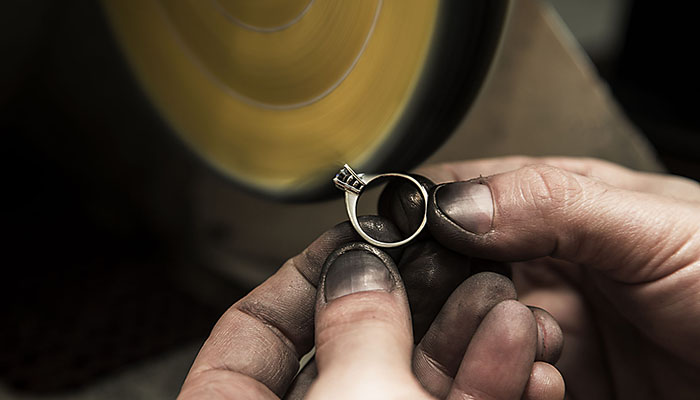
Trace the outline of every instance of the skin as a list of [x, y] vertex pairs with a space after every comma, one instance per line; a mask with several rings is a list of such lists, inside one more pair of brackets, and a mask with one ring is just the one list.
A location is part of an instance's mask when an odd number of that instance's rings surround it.
[[[388, 265], [396, 284], [390, 293], [374, 291], [350, 294], [328, 302], [323, 295], [324, 262], [336, 249], [359, 239], [347, 222], [326, 232], [303, 252], [285, 263], [276, 274], [235, 304], [222, 316], [198, 355], [182, 388], [180, 398], [234, 398], [238, 399], [315, 398], [482, 398], [504, 399], [525, 397], [535, 399], [563, 398], [563, 379], [551, 364], [555, 359], [536, 359], [542, 347], [561, 348], [561, 341], [539, 338], [538, 322], [557, 327], [550, 315], [538, 320], [530, 309], [516, 300], [512, 282], [501, 274], [487, 271], [488, 266], [448, 250], [429, 240], [420, 241], [401, 252], [391, 252], [391, 258], [405, 261], [397, 266], [393, 261]], [[401, 235], [391, 223], [380, 219], [361, 220], [364, 228], [387, 241], [395, 241]], [[408, 290], [413, 293], [416, 310], [421, 313], [418, 324], [424, 335], [414, 338]], [[300, 356], [309, 351], [315, 342], [317, 363], [312, 361], [294, 380]], [[402, 279], [399, 271], [402, 267], [411, 278]], [[478, 272], [470, 276], [472, 266]]]
[[[391, 275], [394, 280], [393, 290], [353, 293], [327, 302], [323, 296], [324, 262], [338, 247], [359, 240], [347, 223], [334, 227], [223, 315], [199, 354], [183, 386], [180, 398], [352, 398], [411, 398], [562, 399], [566, 389], [566, 398], [696, 398], [700, 359], [694, 341], [699, 335], [698, 238], [700, 189], [696, 183], [676, 177], [639, 173], [596, 160], [507, 158], [441, 165], [420, 172], [438, 183], [476, 178], [493, 193], [493, 221], [488, 231], [477, 235], [459, 228], [436, 205], [434, 187], [429, 200], [429, 232], [402, 252], [392, 252]], [[405, 188], [388, 189], [380, 201], [380, 212], [396, 223], [382, 219], [364, 220], [365, 229], [387, 240], [394, 240], [415, 225], [416, 209], [423, 207]], [[294, 379], [300, 357], [316, 342], [316, 359]]]
[[493, 220], [489, 231], [479, 234], [468, 232], [452, 222], [438, 207], [434, 196], [442, 190], [437, 186], [431, 195], [429, 226], [431, 235], [442, 244], [457, 252], [501, 261], [511, 265], [516, 289], [522, 302], [548, 310], [561, 325], [566, 341], [558, 366], [566, 381], [567, 399], [644, 399], [658, 398], [695, 399], [700, 391], [700, 348], [696, 343], [700, 335], [700, 185], [693, 181], [673, 176], [635, 172], [613, 164], [591, 159], [509, 157], [432, 166], [419, 172], [437, 182], [472, 180], [489, 187], [493, 197]]

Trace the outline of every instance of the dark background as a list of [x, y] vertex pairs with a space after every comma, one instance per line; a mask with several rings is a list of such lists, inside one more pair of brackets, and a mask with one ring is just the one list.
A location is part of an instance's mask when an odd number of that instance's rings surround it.
[[669, 172], [700, 180], [700, 100], [698, 96], [700, 88], [700, 59], [697, 55], [697, 43], [700, 38], [700, 30], [697, 18], [693, 14], [688, 3], [677, 1], [666, 2], [634, 1], [630, 9], [622, 46], [618, 54], [613, 54], [607, 59], [597, 60], [602, 76], [608, 80], [614, 94], [629, 116], [653, 144]]
[[[182, 276], [183, 268], [193, 267], [187, 244], [189, 205], [183, 188], [196, 161], [169, 133], [134, 83], [110, 35], [97, 5], [89, 1], [54, 2], [33, 0], [4, 2], [0, 7], [0, 129], [2, 139], [3, 217], [2, 307], [0, 314], [0, 383], [22, 393], [62, 393], [184, 343], [203, 339], [228, 302], [204, 301], [190, 291]], [[636, 1], [624, 2], [623, 17], [618, 20], [618, 43], [611, 52], [588, 52], [631, 119], [651, 141], [669, 172], [700, 179], [700, 119], [698, 109], [698, 23], [689, 2]], [[232, 298], [247, 289], [226, 286]]]

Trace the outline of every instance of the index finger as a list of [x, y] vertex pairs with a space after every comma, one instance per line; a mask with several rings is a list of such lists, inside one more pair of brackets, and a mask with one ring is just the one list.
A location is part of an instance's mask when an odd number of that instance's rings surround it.
[[636, 171], [610, 162], [592, 158], [560, 157], [542, 157], [508, 156], [509, 157], [490, 158], [446, 163], [431, 165], [420, 168], [417, 172], [431, 179], [437, 183], [445, 183], [455, 181], [462, 181], [481, 176], [488, 176], [511, 171], [533, 164], [545, 164], [601, 181], [608, 184], [622, 189], [659, 194], [686, 201], [700, 201], [700, 185], [695, 181], [678, 176], [671, 175]]
[[[316, 297], [316, 288], [323, 263], [330, 253], [344, 243], [358, 240], [358, 236], [348, 222], [336, 226], [322, 235], [300, 254], [290, 259], [272, 276], [246, 296], [228, 309], [217, 323], [198, 355], [183, 385], [180, 398], [277, 398], [283, 395], [299, 368], [299, 358], [312, 349], [313, 344], [314, 326], [313, 322]], [[381, 240], [394, 241], [399, 235], [395, 227], [382, 220], [365, 220], [360, 221]]]

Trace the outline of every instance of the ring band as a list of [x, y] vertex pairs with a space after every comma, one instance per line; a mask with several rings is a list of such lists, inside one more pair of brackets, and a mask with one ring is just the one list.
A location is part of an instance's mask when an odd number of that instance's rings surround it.
[[[369, 243], [378, 247], [389, 248], [398, 247], [407, 244], [418, 236], [426, 225], [427, 221], [427, 216], [428, 194], [423, 185], [414, 178], [408, 175], [399, 173], [387, 173], [375, 175], [371, 175], [362, 173], [357, 173], [349, 166], [345, 164], [333, 179], [335, 186], [345, 192], [345, 201], [347, 213], [351, 224], [360, 236]], [[374, 239], [362, 230], [357, 218], [357, 203], [365, 187], [371, 182], [380, 178], [392, 178], [390, 177], [407, 179], [417, 187], [424, 200], [424, 209], [422, 221], [416, 231], [407, 238], [396, 242], [384, 242]]]

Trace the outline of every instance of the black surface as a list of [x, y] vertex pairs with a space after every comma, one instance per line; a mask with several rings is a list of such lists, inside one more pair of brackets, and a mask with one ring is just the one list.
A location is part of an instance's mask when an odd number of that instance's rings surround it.
[[226, 304], [203, 302], [180, 276], [185, 268], [194, 274], [198, 269], [188, 255], [189, 211], [187, 197], [188, 172], [196, 161], [173, 139], [132, 80], [118, 50], [112, 43], [97, 2], [83, 0], [66, 2], [26, 1], [0, 3], [0, 51], [3, 55], [0, 98], [0, 147], [3, 176], [2, 206], [3, 238], [0, 287], [0, 381], [17, 391], [31, 393], [55, 393], [73, 389], [184, 344], [204, 339], [222, 311], [242, 293], [230, 286]]
[[614, 93], [630, 117], [641, 129], [657, 150], [660, 157], [672, 173], [683, 175], [700, 180], [700, 97], [700, 58], [697, 53], [700, 30], [693, 2], [672, 1], [663, 3], [647, 0], [634, 0], [632, 5], [623, 46], [619, 54], [614, 56], [613, 65], [606, 74]]

